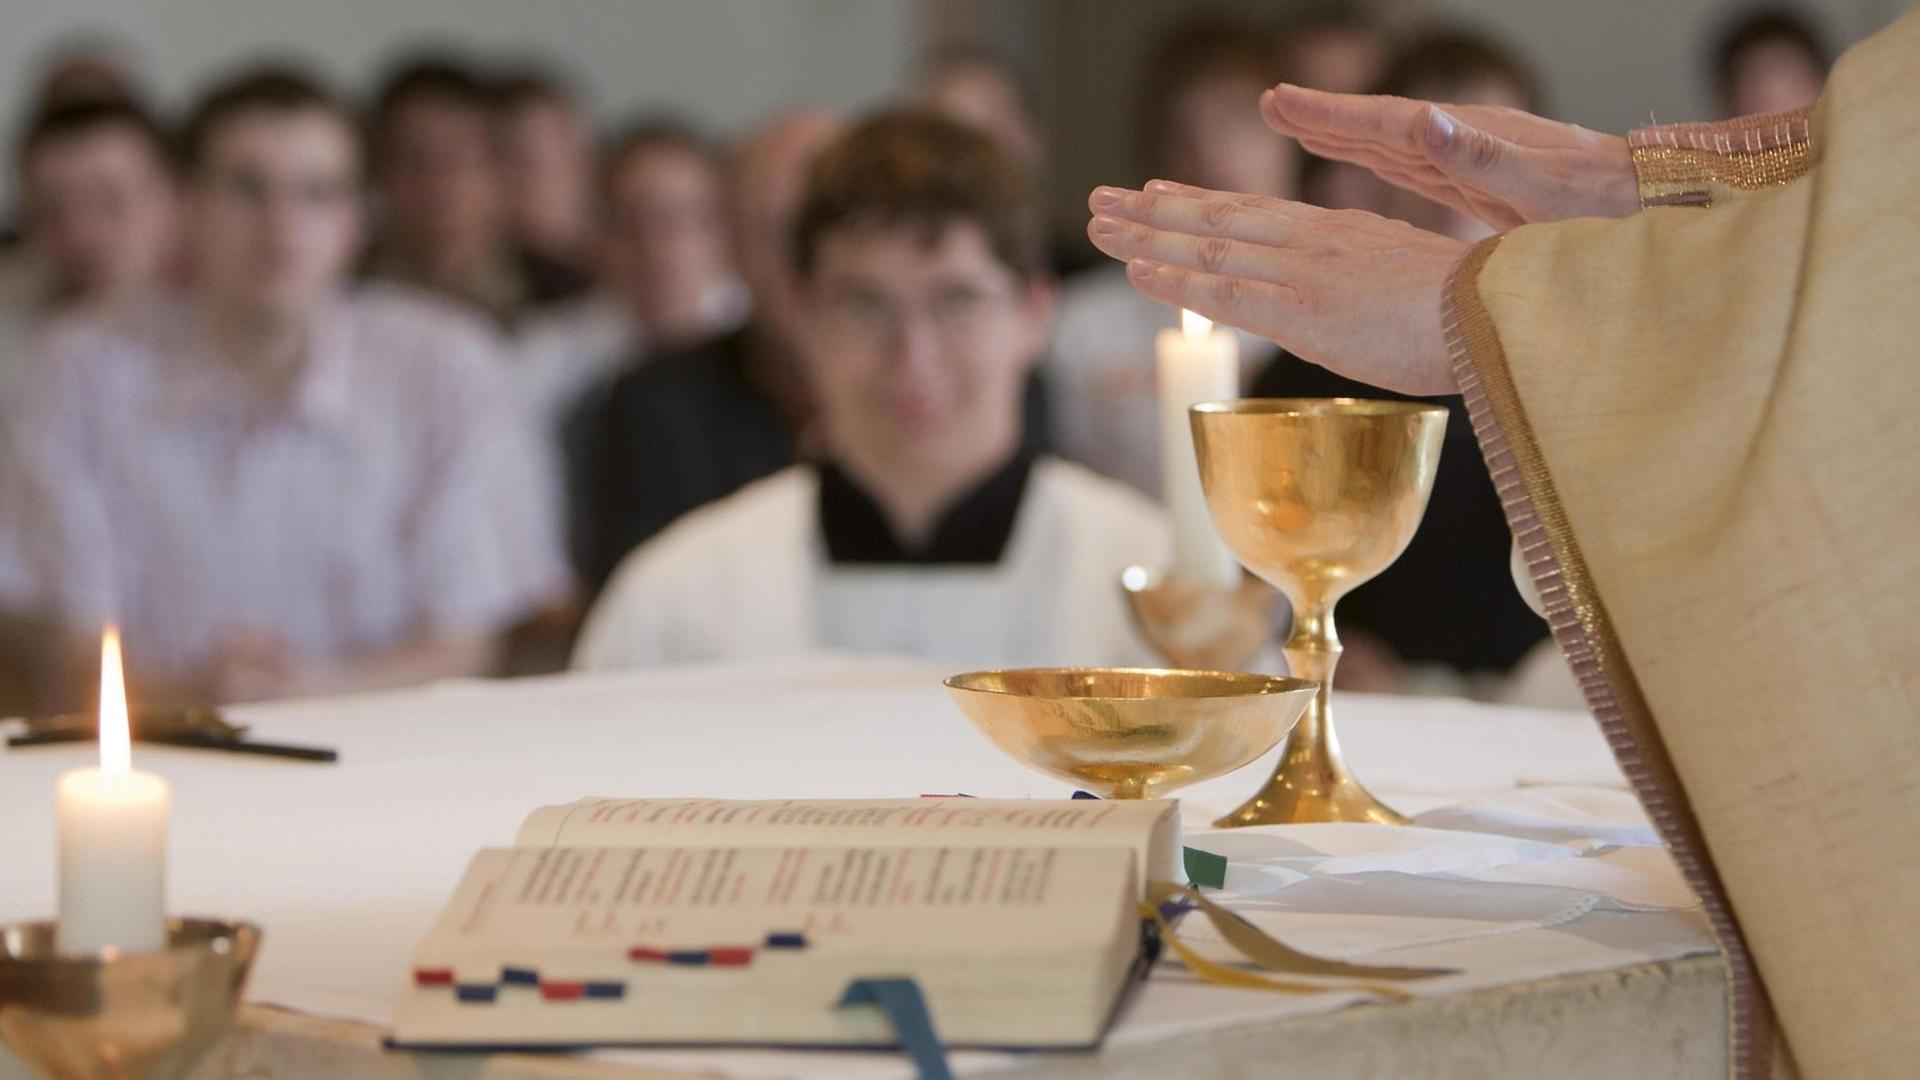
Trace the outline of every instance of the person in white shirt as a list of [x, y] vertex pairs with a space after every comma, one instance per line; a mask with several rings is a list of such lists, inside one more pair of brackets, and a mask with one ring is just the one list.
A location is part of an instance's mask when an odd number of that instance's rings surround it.
[[540, 422], [556, 428], [595, 384], [661, 353], [688, 347], [737, 328], [747, 316], [748, 298], [733, 259], [723, 162], [718, 151], [688, 125], [665, 119], [639, 122], [615, 138], [600, 159], [597, 181], [598, 226], [594, 252], [598, 281], [594, 293], [530, 318], [517, 336], [516, 378]]
[[361, 143], [351, 114], [322, 88], [294, 72], [268, 69], [242, 75], [209, 93], [182, 136], [191, 284], [56, 321], [37, 339], [22, 390], [6, 418], [12, 449], [0, 462], [0, 614], [47, 626], [44, 697], [54, 709], [83, 703], [102, 622], [119, 621], [136, 696], [151, 704], [197, 704], [373, 689], [486, 670], [501, 632], [559, 596], [567, 582], [532, 439], [498, 372], [497, 342], [476, 316], [391, 286], [353, 286], [347, 276], [362, 233]]
[[172, 276], [178, 255], [179, 197], [166, 135], [146, 111], [130, 101], [85, 100], [49, 106], [33, 117], [21, 138], [16, 163], [22, 198], [23, 246], [0, 261], [0, 401], [4, 401], [21, 365], [33, 330], [56, 310], [111, 303]]
[[627, 557], [591, 614], [576, 650], [575, 667], [600, 669], [773, 656], [823, 648], [916, 655], [968, 666], [1140, 663], [1152, 658], [1130, 629], [1117, 578], [1128, 564], [1158, 564], [1166, 549], [1165, 521], [1145, 499], [1080, 467], [1023, 450], [1021, 399], [1026, 376], [1045, 342], [1051, 308], [1033, 200], [1021, 172], [984, 134], [929, 113], [893, 112], [869, 120], [828, 149], [816, 164], [799, 215], [793, 255], [803, 282], [805, 356], [828, 449], [822, 463], [792, 467], [686, 516]]

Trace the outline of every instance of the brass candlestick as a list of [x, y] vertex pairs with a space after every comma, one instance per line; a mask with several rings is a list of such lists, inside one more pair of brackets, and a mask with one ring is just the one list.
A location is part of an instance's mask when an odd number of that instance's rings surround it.
[[165, 948], [135, 953], [60, 954], [55, 947], [55, 923], [44, 921], [0, 927], [0, 1041], [46, 1076], [63, 1080], [167, 1080], [184, 1075], [230, 1028], [261, 933], [250, 924], [198, 919], [177, 919], [169, 921], [169, 943]]
[[1167, 663], [1175, 668], [1228, 671], [1244, 670], [1273, 634], [1274, 590], [1253, 575], [1243, 575], [1232, 585], [1197, 582], [1135, 566], [1122, 571], [1121, 586], [1132, 619], [1143, 640]]
[[1285, 593], [1293, 607], [1293, 630], [1283, 646], [1292, 675], [1319, 683], [1318, 694], [1284, 744], [1278, 767], [1267, 785], [1216, 826], [1319, 822], [1406, 823], [1407, 819], [1380, 802], [1353, 777], [1342, 759], [1331, 712], [1331, 682], [1341, 649], [1332, 614], [1339, 598], [1385, 569], [1400, 555], [1415, 532], [1431, 491], [1447, 417], [1445, 408], [1415, 403], [1330, 399], [1275, 399], [1196, 405], [1191, 414], [1198, 461], [1209, 508], [1222, 539], [1247, 568]]

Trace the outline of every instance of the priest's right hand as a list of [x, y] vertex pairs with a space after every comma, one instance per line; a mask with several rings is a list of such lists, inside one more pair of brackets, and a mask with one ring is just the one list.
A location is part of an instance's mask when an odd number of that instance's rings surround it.
[[1381, 95], [1335, 94], [1282, 84], [1261, 95], [1261, 111], [1270, 128], [1295, 139], [1311, 153], [1365, 167], [1387, 181], [1472, 216], [1500, 232], [1524, 224], [1593, 216], [1624, 217], [1639, 210], [1637, 183], [1626, 140], [1501, 106], [1445, 105]]

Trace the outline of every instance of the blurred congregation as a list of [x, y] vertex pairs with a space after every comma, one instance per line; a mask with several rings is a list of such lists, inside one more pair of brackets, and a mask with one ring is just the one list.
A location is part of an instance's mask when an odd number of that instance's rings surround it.
[[[179, 108], [151, 97], [136, 49], [103, 27], [51, 52], [10, 95], [15, 210], [0, 261], [0, 715], [84, 707], [101, 624], [120, 623], [141, 701], [204, 704], [377, 689], [443, 678], [760, 659], [821, 649], [927, 657], [966, 666], [1153, 664], [1117, 586], [1124, 568], [1166, 564], [1153, 338], [1180, 314], [1139, 295], [1042, 192], [1054, 158], [1034, 81], [1018, 61], [973, 41], [930, 46], [891, 100], [859, 112], [798, 99], [726, 133], [644, 99], [589, 112], [565, 66], [425, 43], [401, 48], [373, 84], [347, 85], [304, 63], [237, 56]], [[1355, 167], [1318, 158], [1264, 128], [1255, 100], [1275, 82], [1566, 114], [1533, 57], [1478, 24], [1369, 16], [1360, 6], [1287, 6], [1273, 20], [1191, 15], [1157, 28], [1141, 54], [1114, 58], [1134, 87], [1097, 122], [1131, 131], [1138, 175], [1378, 214], [1468, 239], [1483, 227]], [[1544, 627], [1511, 583], [1507, 524], [1457, 399], [1424, 525], [1401, 560], [1341, 604], [1344, 686], [1550, 704], [1578, 701]], [[1790, 110], [1813, 100], [1838, 42], [1801, 13], [1729, 7], [1695, 52], [1723, 116]], [[1259, 397], [1383, 396], [1244, 336], [1241, 390]]]

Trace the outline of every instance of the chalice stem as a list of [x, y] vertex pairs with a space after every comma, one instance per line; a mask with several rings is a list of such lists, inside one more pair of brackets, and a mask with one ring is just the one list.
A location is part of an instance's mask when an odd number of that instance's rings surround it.
[[1292, 676], [1316, 681], [1320, 688], [1283, 746], [1278, 767], [1265, 787], [1234, 811], [1214, 823], [1218, 826], [1331, 822], [1407, 823], [1408, 819], [1383, 804], [1361, 785], [1344, 764], [1334, 727], [1331, 706], [1331, 685], [1342, 648], [1335, 630], [1332, 602], [1296, 602], [1292, 632], [1282, 646]]
[[1291, 676], [1317, 681], [1319, 689], [1283, 747], [1282, 772], [1293, 763], [1300, 776], [1314, 780], [1314, 788], [1325, 788], [1345, 772], [1332, 724], [1331, 690], [1334, 674], [1343, 650], [1334, 625], [1331, 602], [1297, 606], [1290, 634], [1282, 646]]

